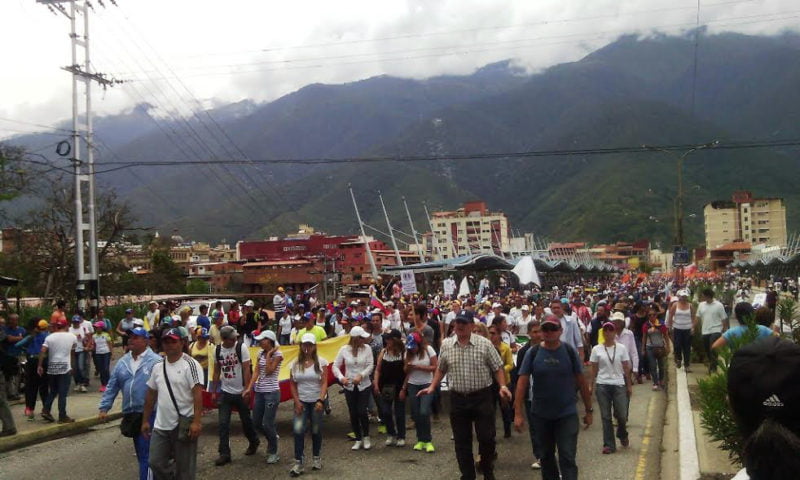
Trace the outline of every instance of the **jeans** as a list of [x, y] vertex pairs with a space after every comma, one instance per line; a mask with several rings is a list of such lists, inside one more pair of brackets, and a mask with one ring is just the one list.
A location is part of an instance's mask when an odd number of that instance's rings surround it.
[[88, 352], [84, 351], [73, 353], [73, 375], [76, 387], [81, 385], [88, 386], [89, 380], [85, 374], [87, 366], [87, 359]]
[[93, 358], [96, 370], [99, 372], [100, 380], [102, 386], [106, 386], [108, 383], [110, 374], [110, 370], [111, 352], [103, 354], [93, 354]]
[[478, 450], [481, 458], [480, 465], [485, 477], [493, 478], [495, 447], [495, 404], [491, 387], [467, 394], [460, 394], [456, 392], [451, 392], [450, 420], [454, 438], [455, 451], [462, 480], [476, 480], [476, 475], [472, 447], [472, 439], [473, 423], [478, 442]]
[[[628, 438], [628, 433], [626, 427], [628, 415], [628, 408], [629, 404], [625, 385], [614, 385], [596, 384], [596, 396], [601, 415], [603, 431], [603, 446], [611, 448], [614, 452], [616, 449], [616, 443], [614, 434], [612, 414], [613, 407], [613, 417], [617, 422], [617, 426], [616, 437], [625, 442]], [[651, 373], [655, 378], [655, 374], [651, 369]]]
[[150, 440], [149, 459], [149, 464], [154, 480], [194, 480], [196, 476], [196, 463], [198, 440], [192, 440], [182, 441], [178, 440], [178, 427], [172, 430], [165, 430], [153, 429]]
[[258, 442], [258, 437], [254, 427], [249, 408], [241, 394], [232, 394], [222, 391], [220, 395], [218, 410], [218, 416], [219, 444], [218, 451], [221, 456], [230, 456], [231, 453], [229, 440], [231, 415], [233, 406], [238, 410], [244, 433], [249, 442], [253, 444]]
[[279, 345], [289, 345], [290, 343], [290, 334], [283, 335], [283, 334], [279, 336]]
[[[405, 439], [406, 433], [405, 413], [406, 409], [405, 406], [406, 402], [398, 399], [397, 395], [390, 401], [382, 397], [380, 399], [381, 413], [381, 418], [386, 426], [388, 435], [396, 437], [400, 439]], [[410, 397], [410, 389], [411, 385], [409, 385], [409, 392], [406, 398]]]
[[643, 336], [640, 332], [638, 335], [634, 331], [634, 337], [636, 342], [636, 346], [639, 363], [639, 367], [638, 372], [633, 372], [639, 375], [644, 375], [649, 374], [649, 366], [647, 360], [646, 352], [642, 351], [642, 344]]
[[[139, 480], [150, 480], [149, 456], [150, 438], [140, 434], [132, 439], [139, 466]], [[155, 416], [155, 412], [153, 412], [150, 419], [150, 425], [154, 425]]]
[[7, 399], [5, 387], [5, 377], [0, 372], [0, 423], [2, 423], [2, 432], [16, 432], [16, 427]]
[[708, 358], [709, 362], [709, 373], [714, 373], [717, 369], [717, 355], [715, 351], [711, 347], [716, 340], [721, 337], [721, 332], [716, 332], [709, 334], [703, 334], [702, 337], [705, 352]]
[[[538, 416], [534, 413], [532, 417], [535, 427], [534, 427], [542, 453], [541, 462], [541, 472], [543, 480], [578, 480], [578, 467], [576, 461], [577, 441], [579, 426], [579, 420], [577, 415], [570, 415], [556, 419], [546, 419]], [[558, 452], [558, 462], [556, 462], [556, 448]]]
[[431, 426], [431, 420], [432, 404], [434, 399], [432, 395], [417, 396], [418, 392], [428, 387], [431, 384], [419, 385], [409, 384], [408, 385], [408, 398], [410, 398], [411, 416], [415, 423], [416, 433], [418, 442], [428, 443], [432, 441]]
[[499, 391], [499, 387], [496, 383], [493, 387], [493, 391], [495, 402], [499, 406], [505, 434], [507, 436], [511, 436], [511, 427], [513, 423], [514, 415], [513, 401], [506, 403], [502, 402]]
[[278, 407], [280, 403], [280, 391], [272, 392], [255, 392], [255, 401], [253, 413], [253, 418], [255, 430], [265, 436], [267, 441], [267, 454], [277, 454], [278, 446], [278, 440], [276, 426], [276, 416]]
[[664, 382], [666, 371], [666, 357], [657, 358], [655, 354], [655, 347], [647, 346], [646, 350], [648, 359], [650, 364], [651, 377], [654, 385], [660, 385]]
[[315, 458], [320, 456], [322, 443], [321, 427], [323, 414], [322, 410], [316, 410], [316, 402], [301, 402], [303, 409], [300, 415], [295, 414], [293, 421], [294, 449], [295, 460], [301, 462], [303, 461], [305, 431], [310, 425], [312, 440], [312, 454]]
[[688, 367], [691, 363], [691, 355], [692, 337], [690, 329], [681, 329], [675, 328], [673, 331], [674, 357], [676, 364], [683, 363], [684, 367]]
[[26, 384], [25, 389], [26, 409], [35, 410], [37, 395], [38, 395], [43, 405], [47, 398], [49, 390], [48, 381], [48, 377], [46, 373], [46, 362], [43, 367], [45, 371], [43, 375], [39, 376], [37, 371], [38, 365], [38, 357], [29, 357], [26, 366]]
[[529, 400], [525, 400], [524, 404], [526, 412], [526, 418], [528, 419], [529, 433], [531, 440], [532, 448], [534, 459], [538, 461], [542, 455], [540, 446], [536, 437], [535, 430], [535, 426], [532, 418], [532, 414]]
[[372, 391], [371, 387], [363, 390], [359, 391], [354, 388], [354, 390], [345, 390], [345, 397], [349, 412], [351, 427], [355, 435], [356, 441], [361, 441], [365, 436], [369, 436], [369, 422], [367, 412], [367, 407]]
[[71, 380], [69, 372], [64, 374], [52, 375], [48, 375], [49, 385], [49, 392], [43, 406], [43, 411], [49, 413], [56, 396], [59, 396], [58, 404], [59, 418], [63, 418], [67, 416], [66, 409], [67, 397]]

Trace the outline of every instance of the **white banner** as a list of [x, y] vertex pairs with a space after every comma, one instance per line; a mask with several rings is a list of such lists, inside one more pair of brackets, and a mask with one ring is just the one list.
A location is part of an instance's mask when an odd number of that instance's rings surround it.
[[404, 270], [400, 272], [400, 276], [402, 285], [402, 292], [405, 296], [405, 294], [413, 294], [418, 293], [414, 272], [411, 270]]

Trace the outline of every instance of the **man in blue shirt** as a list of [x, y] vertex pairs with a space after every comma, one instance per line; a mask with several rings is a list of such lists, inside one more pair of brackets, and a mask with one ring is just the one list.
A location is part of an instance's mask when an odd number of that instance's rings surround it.
[[20, 373], [19, 364], [19, 356], [23, 353], [21, 349], [16, 347], [15, 344], [24, 338], [27, 332], [23, 327], [19, 326], [19, 316], [16, 314], [10, 314], [4, 328], [6, 337], [4, 343], [5, 358], [2, 359], [3, 373], [5, 377], [6, 391], [9, 400], [17, 400], [21, 397], [18, 390]]
[[208, 309], [207, 305], [204, 304], [199, 306], [199, 314], [196, 320], [197, 327], [201, 327], [206, 328], [209, 332], [211, 327], [211, 323], [210, 319], [207, 315]]
[[[523, 402], [529, 382], [533, 382], [530, 417], [541, 453], [542, 480], [578, 480], [578, 469], [576, 461], [577, 440], [579, 425], [575, 396], [576, 386], [580, 389], [585, 409], [584, 425], [588, 427], [592, 422], [592, 403], [590, 393], [582, 372], [582, 363], [575, 348], [560, 339], [562, 332], [561, 320], [553, 315], [549, 315], [543, 320], [541, 328], [544, 341], [528, 350], [520, 366], [515, 403], [515, 428], [521, 433], [525, 414]], [[556, 463], [556, 448], [558, 452], [558, 463]]]

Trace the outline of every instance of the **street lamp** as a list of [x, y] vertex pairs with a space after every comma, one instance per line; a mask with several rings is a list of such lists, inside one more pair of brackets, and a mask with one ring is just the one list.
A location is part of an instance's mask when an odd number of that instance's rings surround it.
[[[642, 148], [652, 151], [659, 151], [668, 154], [677, 160], [676, 164], [677, 170], [677, 195], [675, 201], [675, 231], [674, 244], [676, 252], [679, 248], [684, 249], [683, 218], [683, 185], [682, 172], [684, 159], [690, 154], [698, 150], [713, 148], [719, 144], [719, 141], [716, 140], [703, 144], [693, 146], [678, 156], [674, 150], [662, 148], [657, 146], [642, 145]], [[676, 284], [683, 284], [683, 265], [676, 265]]]

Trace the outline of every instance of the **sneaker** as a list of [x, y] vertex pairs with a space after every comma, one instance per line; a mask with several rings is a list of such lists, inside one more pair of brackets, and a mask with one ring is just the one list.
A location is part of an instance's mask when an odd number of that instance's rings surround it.
[[314, 456], [312, 460], [312, 470], [321, 470], [322, 466], [321, 457], [317, 456]]
[[244, 454], [244, 455], [249, 456], [254, 454], [257, 452], [260, 445], [260, 441], [254, 441], [256, 442], [251, 442], [248, 447]]
[[542, 469], [541, 468], [541, 465], [539, 461], [537, 460], [531, 464], [531, 469], [538, 470]]
[[300, 476], [303, 472], [303, 466], [301, 462], [297, 460], [295, 460], [295, 462], [292, 468], [289, 473], [291, 477], [296, 477]]
[[278, 454], [268, 454], [266, 461], [267, 464], [277, 464], [280, 460], [280, 458]]
[[692, 373], [691, 367], [690, 369], [687, 365], [684, 369], [685, 373]]
[[656, 384], [655, 383], [652, 387], [653, 392], [654, 391], [658, 391], [659, 390], [659, 386]]
[[385, 444], [387, 446], [392, 446], [396, 445], [397, 440], [396, 439], [394, 436], [390, 436], [386, 439]]
[[363, 449], [366, 450], [372, 449], [371, 448], [371, 444], [370, 437], [368, 436], [364, 436], [363, 439]]
[[384, 425], [379, 425], [377, 430], [379, 434], [386, 434], [387, 432], [387, 427]]
[[614, 453], [614, 451], [611, 447], [605, 446], [602, 450], [602, 454], [610, 454]]
[[26, 407], [24, 411], [24, 416], [29, 417], [33, 414], [33, 410], [29, 408]]
[[362, 441], [358, 440], [356, 440], [354, 444], [351, 448], [351, 450], [360, 450], [362, 447]]
[[3, 430], [1, 433], [0, 431], [0, 437], [4, 437], [16, 435], [17, 434], [17, 430], [15, 429], [11, 429], [7, 430]]
[[416, 451], [422, 451], [425, 447], [425, 443], [423, 442], [418, 442], [413, 446], [413, 450]]
[[43, 412], [40, 414], [43, 419], [48, 422], [55, 422], [55, 418], [48, 412]]
[[435, 451], [434, 445], [430, 442], [429, 442], [425, 444], [425, 451], [428, 453], [434, 453]]
[[405, 439], [397, 439], [396, 443], [395, 444], [396, 447], [405, 447], [406, 444]]
[[83, 385], [81, 385], [79, 391], [82, 393], [87, 393], [88, 391], [88, 390], [87, 386]]
[[60, 417], [57, 423], [61, 424], [65, 424], [74, 423], [75, 421], [74, 419], [68, 416], [63, 416], [65, 417]]
[[620, 440], [622, 446], [624, 447], [628, 447], [630, 444], [629, 438], [625, 438]]
[[73, 392], [80, 392], [80, 385], [76, 385], [73, 389]]
[[232, 462], [230, 455], [220, 455], [214, 462], [215, 466], [222, 466]]
[[348, 432], [346, 435], [348, 439], [352, 441], [352, 440], [356, 440], [356, 437], [354, 432]]

